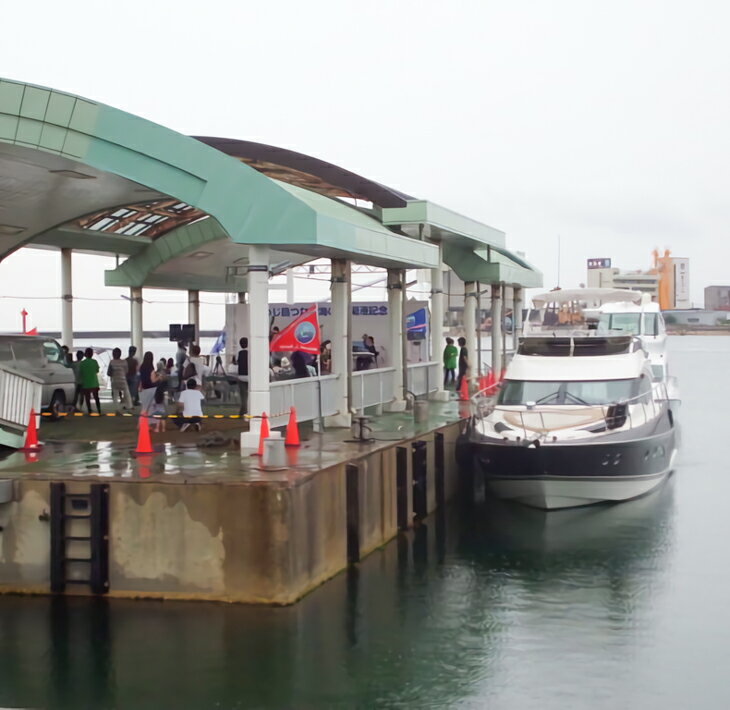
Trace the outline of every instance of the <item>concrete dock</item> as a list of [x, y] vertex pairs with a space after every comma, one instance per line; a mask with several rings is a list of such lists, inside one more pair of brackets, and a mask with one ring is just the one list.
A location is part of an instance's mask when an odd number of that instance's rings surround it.
[[[73, 353], [81, 344], [74, 322], [74, 251], [107, 254], [117, 263], [102, 276], [105, 286], [125, 288], [129, 309], [129, 329], [101, 301], [94, 317], [105, 328], [118, 328], [141, 360], [173, 354], [145, 347], [145, 291], [150, 289], [185, 290], [187, 311], [169, 325], [169, 339], [199, 346], [205, 293], [225, 294], [225, 328], [210, 353], [219, 391], [209, 392], [237, 412], [243, 402], [250, 421], [206, 420], [206, 430], [221, 428], [225, 445], [201, 447], [192, 432], [153, 437], [161, 452], [134, 457], [135, 419], [99, 418], [41, 426], [47, 445], [40, 453], [14, 454], [0, 461], [0, 592], [100, 594], [289, 604], [424, 517], [454, 494], [457, 480], [455, 444], [465, 412], [445, 392], [443, 352], [448, 332], [457, 335], [473, 390], [487, 370], [499, 374], [520, 330], [525, 289], [542, 286], [542, 273], [508, 246], [505, 232], [448, 208], [386, 186], [315, 157], [245, 140], [186, 136], [110, 106], [53, 89], [0, 79], [0, 179], [16, 187], [0, 197], [7, 219], [0, 234], [0, 261], [28, 247], [58, 250], [60, 344], [43, 336], [31, 342], [23, 310], [22, 335], [6, 351], [20, 372], [38, 372], [34, 379], [15, 373], [1, 391], [3, 446], [19, 447], [34, 413], [45, 407], [55, 416], [71, 413], [79, 383], [61, 346]], [[297, 421], [330, 428], [278, 459], [278, 470], [266, 470], [245, 451], [258, 447], [265, 414], [276, 425], [284, 425], [295, 408]], [[390, 410], [372, 420], [372, 442], [350, 443], [353, 413]], [[431, 400], [431, 414], [416, 425], [412, 414], [401, 414], [410, 402]], [[309, 283], [296, 298], [294, 275], [329, 281], [328, 298]], [[363, 288], [382, 287], [382, 303], [359, 302]], [[286, 277], [286, 300], [278, 309], [272, 296], [279, 276]], [[133, 391], [141, 373], [130, 359], [125, 374]], [[299, 367], [285, 368], [276, 354], [299, 354]], [[489, 324], [490, 364], [484, 362], [481, 334]], [[317, 357], [320, 368], [310, 372], [304, 356]], [[97, 390], [92, 375], [83, 390]], [[121, 380], [114, 389], [127, 400]]]
[[462, 420], [470, 415], [468, 402], [431, 403], [427, 420], [416, 424], [411, 412], [385, 414], [371, 419], [373, 441], [355, 444], [348, 428], [309, 434], [300, 447], [287, 449], [287, 465], [279, 470], [264, 470], [260, 460], [233, 446], [202, 448], [198, 440], [215, 429], [215, 421], [206, 423], [206, 432], [183, 441], [161, 444], [159, 453], [135, 456], [132, 443], [48, 441], [39, 454], [13, 453], [0, 461], [0, 592], [89, 594], [102, 592], [111, 596], [209, 600], [288, 605], [382, 545], [452, 497], [458, 484], [455, 446]]

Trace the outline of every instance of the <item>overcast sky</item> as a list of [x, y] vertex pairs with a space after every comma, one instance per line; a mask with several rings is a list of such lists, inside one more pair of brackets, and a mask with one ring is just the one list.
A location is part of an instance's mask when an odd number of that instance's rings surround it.
[[[621, 268], [649, 268], [652, 248], [670, 247], [676, 256], [690, 257], [691, 298], [700, 306], [705, 284], [729, 283], [730, 165], [730, 4], [721, 1], [645, 0], [458, 1], [422, 0], [215, 2], [123, 2], [11, 3], [4, 6], [0, 74], [77, 94], [129, 111], [184, 133], [231, 137], [274, 144], [319, 157], [420, 198], [429, 199], [506, 231], [510, 248], [520, 250], [544, 273], [546, 287], [557, 285], [557, 241], [562, 240], [561, 286], [576, 286], [585, 280], [585, 259], [608, 256]], [[0, 263], [0, 295], [52, 296], [58, 294], [58, 256], [27, 250]], [[77, 305], [76, 328], [127, 327], [128, 309], [116, 291], [102, 288], [104, 264], [99, 259], [84, 259], [80, 294], [117, 300]], [[60, 328], [59, 305], [51, 301], [26, 302], [40, 328]], [[145, 326], [157, 328], [185, 316], [184, 306], [149, 306]], [[18, 301], [1, 298], [0, 329], [17, 328]], [[210, 319], [222, 322], [222, 310], [210, 310]]]

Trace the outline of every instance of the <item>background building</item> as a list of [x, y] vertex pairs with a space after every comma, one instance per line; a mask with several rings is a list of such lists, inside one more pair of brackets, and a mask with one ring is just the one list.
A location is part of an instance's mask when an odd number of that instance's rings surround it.
[[658, 302], [663, 310], [672, 309], [686, 309], [691, 307], [689, 292], [689, 259], [672, 257], [667, 250], [663, 256], [659, 256], [658, 251], [654, 253], [655, 262], [654, 267], [646, 271], [623, 271], [613, 266], [611, 258], [593, 258], [587, 260], [587, 288], [621, 288], [648, 293], [653, 301]]
[[709, 286], [704, 289], [704, 308], [707, 310], [713, 310], [730, 311], [730, 286]]

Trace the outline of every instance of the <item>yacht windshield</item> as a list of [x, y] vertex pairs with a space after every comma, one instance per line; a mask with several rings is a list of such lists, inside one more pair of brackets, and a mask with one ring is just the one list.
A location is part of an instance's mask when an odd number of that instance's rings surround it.
[[[602, 314], [599, 319], [598, 328], [599, 334], [605, 334], [610, 331], [621, 331], [628, 334], [633, 334], [637, 335], [641, 334], [641, 313], [612, 313], [610, 314]], [[653, 333], [653, 327], [651, 332]]]
[[628, 400], [636, 395], [638, 388], [636, 378], [625, 380], [587, 381], [566, 382], [562, 381], [529, 381], [507, 380], [500, 393], [498, 403], [502, 405], [524, 405], [528, 403], [559, 405], [602, 405]]

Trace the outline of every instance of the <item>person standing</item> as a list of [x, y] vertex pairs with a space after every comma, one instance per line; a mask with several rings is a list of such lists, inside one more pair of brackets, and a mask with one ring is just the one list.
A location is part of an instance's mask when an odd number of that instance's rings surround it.
[[244, 416], [248, 410], [247, 404], [248, 396], [248, 338], [242, 336], [239, 341], [240, 349], [237, 355], [237, 366], [238, 382], [240, 401], [240, 405], [239, 416]]
[[127, 362], [120, 357], [122, 353], [120, 348], [114, 348], [112, 352], [112, 359], [109, 364], [107, 373], [110, 378], [110, 384], [113, 402], [116, 404], [118, 398], [120, 406], [119, 409], [131, 409], [132, 402], [127, 380], [128, 368]]
[[302, 378], [311, 376], [303, 353], [299, 351], [295, 351], [292, 356], [291, 362], [293, 371], [293, 378]]
[[183, 376], [186, 381], [192, 377], [196, 380], [198, 386], [203, 389], [205, 378], [209, 376], [210, 370], [201, 354], [201, 348], [197, 345], [191, 345], [190, 351], [190, 355], [185, 362], [185, 366]]
[[136, 356], [137, 348], [134, 346], [130, 346], [128, 352], [128, 356], [125, 360], [127, 364], [127, 372], [126, 376], [127, 384], [133, 405], [139, 405], [139, 362]]
[[458, 340], [459, 349], [458, 362], [458, 378], [456, 384], [456, 390], [460, 391], [464, 377], [466, 377], [470, 366], [469, 364], [468, 351], [466, 347], [466, 341], [464, 337], [460, 337]]
[[378, 356], [378, 352], [375, 344], [375, 340], [373, 336], [367, 336], [365, 343], [366, 350], [371, 353], [372, 357], [371, 361], [365, 369], [370, 369], [372, 365], [372, 367], [377, 368], [378, 365], [377, 360]]
[[321, 374], [331, 374], [331, 340], [325, 340], [320, 347], [320, 360]]
[[184, 381], [183, 374], [187, 357], [187, 352], [183, 341], [178, 341], [177, 346], [178, 346], [176, 351], [175, 360], [176, 369], [178, 377], [178, 390], [184, 390]]
[[93, 352], [92, 348], [87, 348], [84, 352], [84, 359], [79, 365], [79, 373], [82, 395], [86, 403], [88, 413], [91, 414], [91, 397], [93, 396], [95, 401], [98, 415], [101, 414], [99, 394], [99, 382], [98, 378], [99, 366], [98, 362], [93, 357]]
[[456, 371], [459, 352], [454, 343], [453, 337], [446, 337], [446, 345], [443, 352], [444, 384], [444, 388], [447, 388], [449, 381], [454, 385], [456, 378]]
[[154, 402], [155, 393], [161, 380], [156, 371], [152, 352], [147, 351], [144, 355], [142, 363], [139, 368], [140, 384], [140, 394], [141, 414], [149, 414], [153, 406]]
[[80, 365], [84, 358], [84, 352], [79, 349], [76, 353], [76, 361], [69, 363], [74, 373], [75, 385], [74, 399], [72, 405], [74, 409], [81, 409], [83, 405], [82, 389], [79, 370]]

